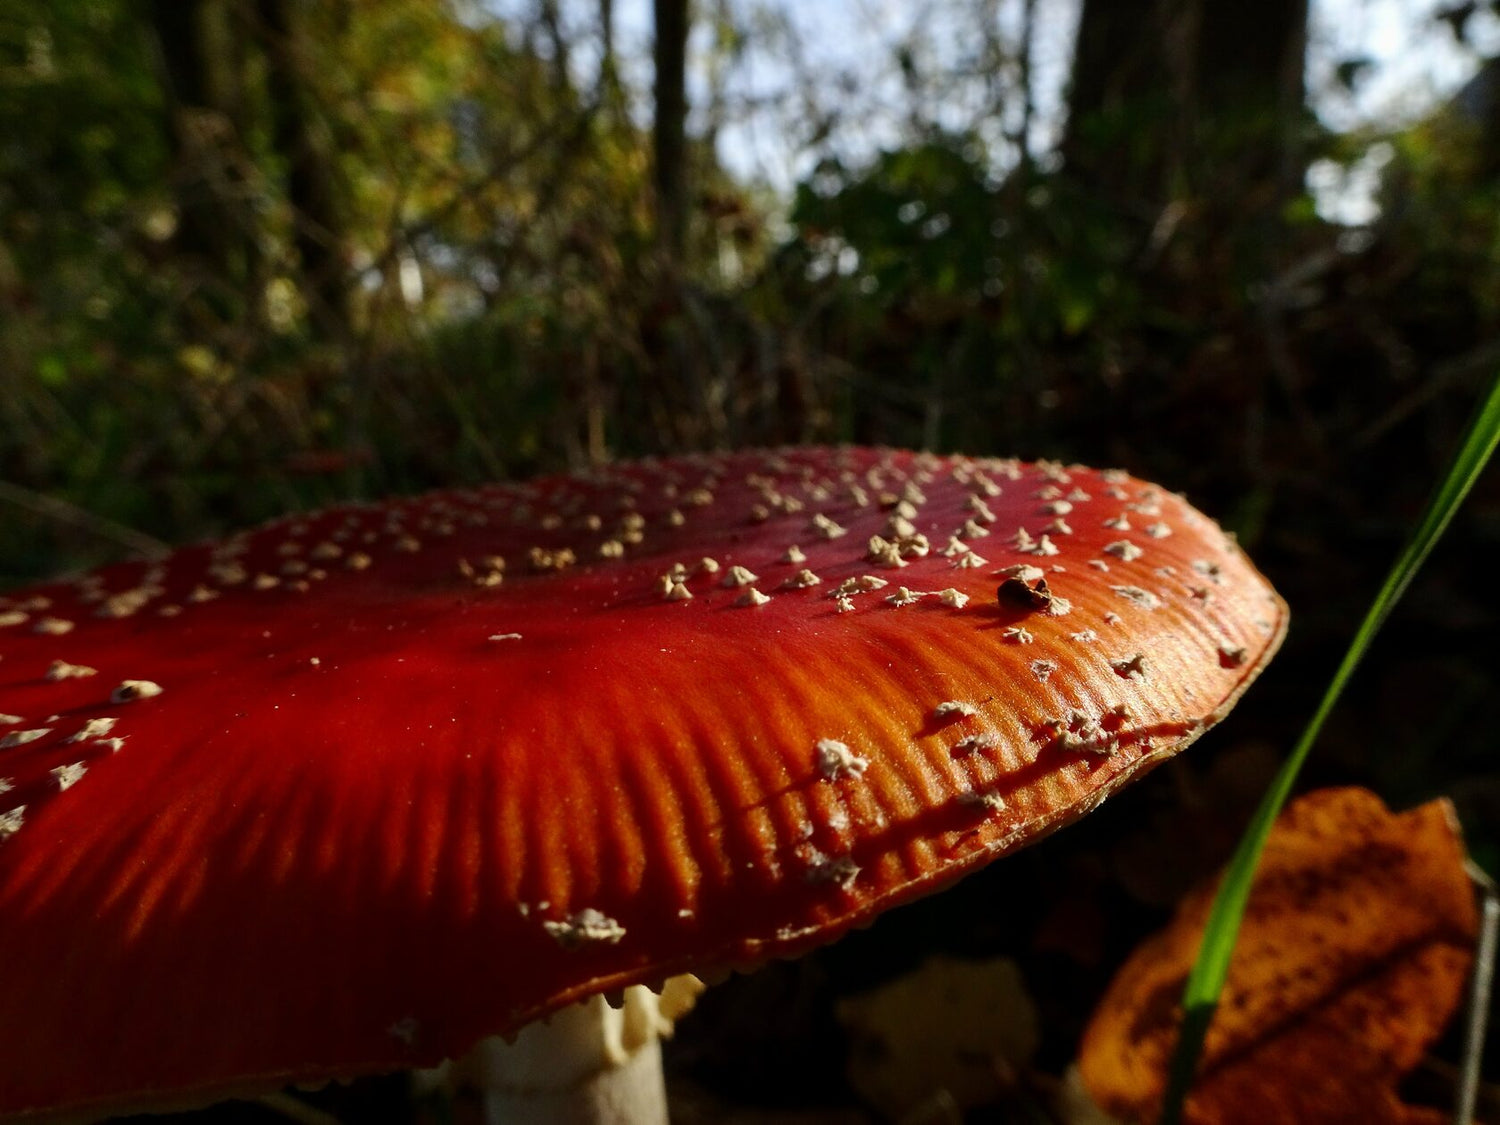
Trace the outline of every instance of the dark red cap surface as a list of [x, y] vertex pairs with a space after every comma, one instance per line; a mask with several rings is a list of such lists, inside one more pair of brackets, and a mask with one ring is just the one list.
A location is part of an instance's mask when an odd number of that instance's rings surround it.
[[1176, 497], [1115, 472], [862, 450], [816, 450], [676, 459], [297, 517], [218, 543], [0, 599], [0, 1112], [90, 1113], [432, 1063], [600, 989], [801, 952], [1084, 813], [1134, 774], [1181, 748], [1231, 705], [1281, 640], [1286, 609], [1223, 532]]

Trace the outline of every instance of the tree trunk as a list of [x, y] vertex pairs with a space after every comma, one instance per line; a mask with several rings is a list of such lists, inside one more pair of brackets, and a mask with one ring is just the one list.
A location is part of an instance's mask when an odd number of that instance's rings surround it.
[[1258, 199], [1267, 187], [1279, 195], [1296, 172], [1294, 126], [1302, 107], [1307, 0], [1272, 0], [1252, 5], [1217, 3], [1212, 0], [1084, 0], [1077, 37], [1063, 155], [1069, 169], [1114, 201], [1153, 214], [1173, 200], [1224, 191], [1248, 199]]
[[562, 29], [561, 15], [558, 5], [558, 0], [541, 0], [538, 11], [538, 18], [546, 34], [551, 53], [551, 67], [553, 86], [559, 90], [567, 88], [570, 81], [569, 75], [570, 55], [568, 43]]
[[1201, 187], [1228, 179], [1278, 199], [1297, 187], [1302, 173], [1297, 158], [1296, 127], [1305, 98], [1304, 71], [1309, 0], [1262, 0], [1254, 4], [1218, 3], [1202, 0], [1203, 10], [1198, 47], [1195, 113], [1192, 118], [1194, 155], [1207, 160], [1209, 175], [1199, 177]]
[[1471, 130], [1474, 162], [1473, 170], [1479, 181], [1490, 181], [1500, 175], [1500, 55], [1486, 60], [1475, 75], [1461, 88], [1448, 105], [1447, 115], [1465, 130]]
[[601, 40], [601, 81], [607, 86], [613, 86], [617, 81], [617, 62], [615, 50], [614, 0], [599, 0], [599, 17]]
[[336, 173], [306, 89], [304, 43], [297, 24], [296, 0], [258, 0], [257, 8], [267, 65], [267, 94], [272, 114], [273, 142], [286, 167], [286, 195], [294, 217], [294, 244], [300, 261], [304, 288], [315, 322], [325, 331], [339, 336], [348, 329], [349, 289], [345, 256], [345, 234], [342, 221]]
[[223, 172], [218, 145], [224, 138], [215, 138], [211, 125], [209, 61], [203, 40], [204, 0], [151, 0], [148, 11], [159, 54], [161, 76], [169, 118], [167, 123], [175, 165], [175, 190], [179, 214], [175, 239], [178, 251], [197, 260], [219, 284], [212, 288], [217, 291], [232, 275], [232, 232], [235, 225], [215, 187]]
[[688, 0], [654, 0], [655, 22], [654, 60], [655, 64], [655, 110], [653, 126], [654, 173], [658, 246], [670, 269], [680, 268], [686, 245], [688, 210], [685, 67], [689, 22]]

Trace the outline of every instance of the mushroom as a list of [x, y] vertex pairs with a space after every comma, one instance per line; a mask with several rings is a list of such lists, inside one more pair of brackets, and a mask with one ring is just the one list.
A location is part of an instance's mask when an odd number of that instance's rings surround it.
[[[862, 449], [810, 449], [676, 458], [301, 515], [150, 562], [125, 563], [0, 599], [0, 707], [7, 739], [0, 766], [0, 1114], [90, 1118], [438, 1063], [482, 1048], [458, 1069], [496, 1078], [540, 1118], [648, 1122], [665, 1117], [654, 1040], [689, 989], [664, 983], [681, 973], [719, 974], [802, 953], [1066, 824], [1189, 743], [1230, 708], [1280, 643], [1286, 608], [1226, 534], [1180, 499], [1115, 471]], [[633, 991], [619, 1014], [592, 998], [640, 985], [666, 992], [658, 1012]], [[877, 536], [901, 563], [899, 586], [869, 560]], [[1171, 530], [1168, 537], [1122, 531], [1127, 512]], [[58, 660], [90, 674], [48, 676]]]

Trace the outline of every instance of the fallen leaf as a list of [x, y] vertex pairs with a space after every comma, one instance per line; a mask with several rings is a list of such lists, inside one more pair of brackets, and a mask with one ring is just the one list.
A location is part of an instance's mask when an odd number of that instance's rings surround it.
[[[1183, 1118], [1194, 1125], [1355, 1121], [1373, 1125], [1443, 1121], [1443, 1114], [1401, 1103], [1395, 1089], [1458, 1006], [1472, 956], [1477, 914], [1456, 820], [1447, 801], [1436, 801], [1396, 816], [1365, 789], [1315, 791], [1290, 805], [1269, 836], [1225, 989]], [[1085, 1085], [1102, 1110], [1128, 1121], [1155, 1120], [1163, 1095], [1184, 984], [1204, 928], [1215, 886], [1210, 884], [1187, 896], [1170, 926], [1137, 949], [1111, 984], [1084, 1034], [1078, 1065]]]
[[1006, 1092], [1017, 1070], [1031, 1059], [1038, 1042], [1038, 1017], [1017, 965], [1009, 959], [970, 961], [938, 956], [927, 959], [916, 970], [869, 992], [841, 1000], [836, 1014], [851, 1036], [848, 1072], [851, 1085], [869, 1103], [894, 1120], [916, 1112], [937, 1098], [959, 1110], [988, 1101]]

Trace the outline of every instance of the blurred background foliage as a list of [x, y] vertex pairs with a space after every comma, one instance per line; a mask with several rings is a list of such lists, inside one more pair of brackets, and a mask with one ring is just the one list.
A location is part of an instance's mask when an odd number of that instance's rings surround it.
[[[0, 8], [0, 588], [326, 502], [567, 469], [636, 454], [797, 442], [868, 442], [1116, 464], [1179, 489], [1234, 529], [1292, 604], [1296, 625], [1284, 654], [1221, 739], [1220, 757], [1169, 769], [1131, 801], [1132, 818], [1074, 830], [1045, 870], [1021, 863], [878, 933], [964, 933], [957, 945], [1023, 945], [1060, 982], [1043, 1017], [1057, 1053], [1134, 937], [1227, 849], [1276, 760], [1304, 719], [1500, 356], [1500, 18], [1493, 1], [1284, 0], [1244, 6], [1201, 0], [834, 0], [808, 8], [777, 0], [11, 0]], [[1492, 478], [1479, 491], [1388, 634], [1314, 760], [1311, 779], [1367, 782], [1400, 806], [1443, 792], [1456, 797], [1481, 862], [1500, 865], [1500, 774], [1494, 766], [1497, 492]], [[1404, 50], [1364, 54], [1343, 31], [1394, 18]], [[999, 911], [993, 896], [1014, 885], [1050, 904], [1033, 927]], [[760, 1053], [817, 1085], [800, 1040], [783, 1026], [788, 1049]], [[1402, 62], [1442, 55], [1443, 80]]]

